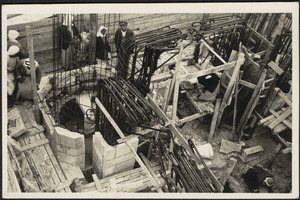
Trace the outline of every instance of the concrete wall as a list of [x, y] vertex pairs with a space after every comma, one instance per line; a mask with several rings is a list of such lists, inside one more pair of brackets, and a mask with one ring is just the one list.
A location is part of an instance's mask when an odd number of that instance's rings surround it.
[[[111, 175], [124, 171], [130, 170], [134, 168], [135, 159], [129, 147], [124, 143], [113, 146], [108, 145], [104, 139], [100, 132], [96, 132], [93, 138], [93, 164], [95, 172], [99, 178], [104, 178]], [[129, 142], [136, 152], [138, 145], [138, 139], [134, 137], [134, 139], [129, 140]]]

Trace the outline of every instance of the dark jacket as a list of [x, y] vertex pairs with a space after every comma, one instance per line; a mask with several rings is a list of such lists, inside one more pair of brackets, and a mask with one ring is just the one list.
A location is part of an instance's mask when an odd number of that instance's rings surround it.
[[[117, 51], [118, 52], [121, 46], [122, 38], [122, 32], [120, 28], [116, 31], [115, 36], [115, 38], [114, 39]], [[126, 34], [125, 37], [127, 39], [132, 36], [134, 35], [133, 31], [127, 28]]]
[[69, 26], [61, 25], [59, 28], [59, 34], [58, 39], [59, 39], [58, 43], [61, 47], [64, 50], [68, 49], [70, 43], [72, 43], [73, 37], [72, 39], [72, 35], [68, 27]]
[[106, 52], [111, 52], [111, 48], [107, 40], [107, 36], [105, 36], [104, 38], [105, 40], [105, 44], [102, 38], [101, 37], [97, 37], [96, 40], [96, 58], [103, 60], [106, 60], [107, 58], [107, 54], [105, 52], [106, 49]]
[[243, 177], [245, 182], [251, 191], [258, 190], [261, 185], [262, 185], [264, 180], [268, 177], [272, 177], [272, 175], [268, 172], [262, 168], [257, 166], [253, 166], [255, 167], [249, 169], [242, 177]]

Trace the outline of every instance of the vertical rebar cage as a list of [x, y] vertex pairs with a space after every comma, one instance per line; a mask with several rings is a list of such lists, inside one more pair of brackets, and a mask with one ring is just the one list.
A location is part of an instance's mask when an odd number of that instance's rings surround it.
[[[120, 18], [120, 14], [80, 14], [67, 13], [65, 14], [53, 14], [52, 18], [53, 40], [53, 67], [52, 90], [47, 101], [53, 116], [61, 125], [72, 128], [72, 131], [82, 132], [82, 125], [84, 122], [82, 115], [90, 116], [91, 113], [94, 113], [95, 106], [91, 103], [96, 93], [97, 84], [99, 80], [116, 76], [115, 70], [115, 66], [117, 62], [116, 49], [114, 43], [114, 34], [119, 25]], [[96, 60], [95, 54], [97, 46], [96, 45], [97, 34], [101, 25], [107, 28], [106, 36], [107, 41], [111, 48], [111, 60]], [[84, 93], [89, 99], [89, 103], [82, 99]], [[73, 123], [65, 123], [68, 121]]]

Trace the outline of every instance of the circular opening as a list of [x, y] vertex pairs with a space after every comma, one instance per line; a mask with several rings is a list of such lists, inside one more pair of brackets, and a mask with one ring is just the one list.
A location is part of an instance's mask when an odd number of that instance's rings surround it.
[[77, 103], [75, 98], [68, 101], [68, 102], [63, 105], [60, 111], [60, 115], [59, 120], [61, 125], [65, 127], [67, 129], [71, 131], [76, 132], [83, 133], [84, 127], [84, 114]]

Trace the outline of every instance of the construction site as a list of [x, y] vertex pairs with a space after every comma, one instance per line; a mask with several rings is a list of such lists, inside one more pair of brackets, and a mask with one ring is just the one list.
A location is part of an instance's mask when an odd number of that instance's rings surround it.
[[7, 166], [7, 184], [4, 189], [9, 193], [286, 193], [292, 193], [292, 137], [292, 121], [294, 113], [292, 99], [292, 76], [294, 67], [292, 60], [292, 13], [142, 13], [106, 13], [65, 13], [52, 15], [30, 22], [20, 20], [23, 14], [7, 15], [7, 93], [7, 122], [7, 136], [7, 155], [3, 164]]

